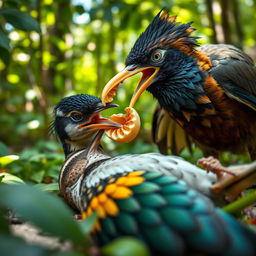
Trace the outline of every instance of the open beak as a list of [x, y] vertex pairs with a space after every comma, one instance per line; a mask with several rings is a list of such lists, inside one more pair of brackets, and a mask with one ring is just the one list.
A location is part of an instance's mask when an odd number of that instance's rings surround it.
[[119, 106], [117, 104], [111, 103], [106, 104], [105, 106], [100, 102], [96, 108], [95, 111], [90, 118], [90, 119], [83, 123], [78, 126], [79, 129], [94, 130], [103, 130], [116, 128], [120, 128], [121, 126], [121, 125], [107, 118], [102, 117], [100, 114], [100, 112], [109, 108], [115, 107]]
[[126, 79], [140, 72], [142, 72], [142, 76], [139, 83], [134, 92], [131, 100], [130, 103], [129, 107], [133, 107], [136, 102], [143, 91], [145, 91], [157, 74], [160, 68], [159, 67], [149, 66], [145, 67], [141, 67], [134, 65], [130, 65], [125, 68], [119, 73], [110, 80], [105, 86], [102, 92], [102, 97], [101, 95], [102, 103], [105, 105], [113, 100], [119, 85], [121, 83]]

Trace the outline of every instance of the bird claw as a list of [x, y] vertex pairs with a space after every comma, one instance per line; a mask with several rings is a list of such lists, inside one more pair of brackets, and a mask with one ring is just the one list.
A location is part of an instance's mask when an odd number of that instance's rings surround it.
[[233, 176], [237, 176], [237, 174], [236, 173], [232, 171], [227, 168], [226, 168], [221, 164], [219, 160], [211, 156], [210, 156], [206, 158], [202, 158], [197, 161], [197, 164], [201, 167], [208, 171], [208, 172], [212, 172], [216, 174], [218, 178], [220, 178], [224, 176], [223, 174], [225, 173]]
[[235, 166], [227, 168], [221, 165], [218, 159], [211, 157], [203, 158], [198, 161], [198, 165], [208, 171], [215, 173], [217, 177], [217, 181], [211, 188], [212, 192], [216, 194], [223, 193], [227, 201], [232, 201], [236, 199], [241, 193], [244, 190], [255, 184], [256, 184], [256, 161], [249, 164]]

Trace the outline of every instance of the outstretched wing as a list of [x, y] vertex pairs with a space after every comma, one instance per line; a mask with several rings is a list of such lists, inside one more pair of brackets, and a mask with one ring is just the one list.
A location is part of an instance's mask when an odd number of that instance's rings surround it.
[[158, 145], [159, 151], [163, 154], [168, 154], [168, 149], [171, 149], [172, 154], [179, 155], [182, 150], [187, 146], [191, 152], [192, 140], [186, 133], [178, 124], [178, 123], [174, 121], [166, 111], [157, 103], [154, 113], [153, 117], [152, 126], [152, 134], [154, 143]]
[[210, 73], [224, 90], [227, 95], [232, 98], [256, 110], [256, 67], [255, 67], [252, 59], [246, 54], [239, 49], [231, 45], [221, 44], [216, 45], [208, 44], [200, 47], [199, 50], [207, 55], [211, 60], [213, 66], [210, 71]]

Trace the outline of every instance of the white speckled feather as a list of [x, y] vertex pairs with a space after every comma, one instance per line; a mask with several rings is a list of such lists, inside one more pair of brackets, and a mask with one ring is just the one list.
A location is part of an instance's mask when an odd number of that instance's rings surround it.
[[212, 196], [210, 189], [213, 183], [216, 182], [216, 178], [214, 174], [209, 173], [177, 156], [166, 156], [156, 153], [150, 153], [146, 154], [132, 155], [130, 154], [114, 157], [102, 163], [97, 167], [86, 177], [84, 181], [87, 187], [92, 187], [102, 179], [104, 179], [111, 175], [114, 175], [120, 173], [144, 170], [151, 172], [160, 172], [166, 175], [173, 176], [183, 180], [193, 188], [200, 192], [209, 197]]

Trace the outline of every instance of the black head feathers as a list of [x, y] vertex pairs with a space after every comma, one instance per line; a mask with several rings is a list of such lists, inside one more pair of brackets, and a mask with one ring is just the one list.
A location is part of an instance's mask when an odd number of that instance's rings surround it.
[[56, 106], [54, 112], [56, 113], [57, 110], [62, 112], [65, 114], [66, 114], [72, 111], [76, 111], [85, 112], [89, 114], [94, 112], [97, 105], [102, 101], [97, 97], [85, 94], [78, 94], [80, 95], [76, 95], [63, 98]]
[[194, 47], [198, 45], [196, 41], [199, 38], [190, 36], [190, 35], [195, 29], [191, 27], [192, 22], [186, 24], [176, 23], [176, 16], [169, 16], [168, 12], [164, 11], [160, 11], [153, 20], [151, 24], [147, 28], [140, 36], [135, 43], [128, 56], [126, 60], [126, 65], [132, 64], [130, 62], [136, 58], [136, 60], [142, 58], [145, 54], [153, 49], [157, 48], [164, 49], [175, 48], [181, 50], [185, 53], [189, 55], [193, 54], [194, 50]]

